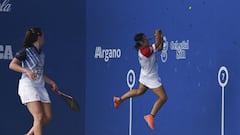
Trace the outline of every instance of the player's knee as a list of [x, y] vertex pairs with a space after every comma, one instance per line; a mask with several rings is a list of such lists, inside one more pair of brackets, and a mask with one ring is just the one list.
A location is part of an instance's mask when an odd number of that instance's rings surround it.
[[49, 124], [47, 123], [51, 122], [52, 118], [52, 116], [45, 116], [45, 124]]
[[144, 94], [144, 91], [138, 90], [136, 92], [136, 96], [140, 96], [140, 95]]
[[167, 95], [163, 95], [158, 97], [158, 102], [162, 104], [164, 104], [168, 99]]
[[34, 117], [34, 121], [38, 123], [42, 123], [44, 119], [44, 114], [42, 113], [37, 113], [39, 114], [35, 114]]
[[165, 103], [168, 99], [167, 95], [165, 95], [159, 98], [161, 101], [161, 102]]

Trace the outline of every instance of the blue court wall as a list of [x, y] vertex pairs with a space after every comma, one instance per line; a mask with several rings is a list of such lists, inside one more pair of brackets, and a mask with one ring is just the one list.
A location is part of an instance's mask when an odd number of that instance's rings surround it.
[[50, 125], [44, 130], [45, 134], [72, 135], [80, 134], [91, 135], [116, 135], [129, 134], [129, 100], [123, 103], [119, 109], [114, 109], [112, 99], [114, 95], [119, 96], [130, 89], [127, 83], [127, 74], [131, 68], [135, 72], [136, 78], [134, 88], [138, 87], [138, 80], [140, 68], [137, 57], [137, 53], [134, 49], [133, 35], [139, 32], [144, 32], [149, 36], [153, 35], [154, 29], [162, 28], [166, 41], [164, 52], [158, 54], [159, 73], [169, 98], [167, 102], [156, 116], [156, 131], [150, 131], [142, 117], [149, 112], [156, 98], [149, 90], [145, 95], [133, 99], [132, 114], [132, 135], [150, 134], [155, 135], [159, 134], [216, 135], [221, 133], [221, 87], [218, 81], [218, 72], [221, 66], [225, 66], [228, 70], [229, 76], [228, 82], [225, 87], [225, 134], [240, 135], [239, 124], [240, 124], [239, 111], [239, 67], [238, 61], [239, 53], [239, 40], [240, 30], [238, 26], [239, 22], [238, 8], [239, 2], [235, 0], [205, 1], [174, 0], [148, 1], [144, 0], [100, 1], [93, 0], [83, 1], [71, 0], [66, 2], [62, 1], [32, 1], [0, 0], [0, 81], [2, 94], [0, 101], [2, 108], [1, 113], [0, 135], [11, 135], [22, 134], [30, 128], [32, 119], [26, 108], [20, 102], [17, 92], [18, 79], [20, 74], [9, 70], [8, 65], [12, 57], [21, 46], [25, 31], [30, 27], [39, 26], [45, 31], [46, 42], [43, 48], [47, 57], [45, 72], [58, 83], [59, 87], [76, 98], [82, 107], [80, 113], [74, 113], [69, 110], [57, 95], [51, 92], [50, 88], [48, 87], [52, 102], [53, 119]]
[[[114, 109], [112, 100], [114, 96], [120, 96], [131, 88], [127, 83], [127, 74], [131, 68], [135, 72], [136, 78], [134, 88], [138, 87], [138, 80], [140, 68], [137, 57], [137, 53], [134, 49], [133, 36], [139, 32], [143, 32], [148, 36], [153, 35], [155, 29], [162, 29], [166, 40], [164, 52], [158, 54], [159, 73], [169, 98], [167, 102], [157, 114], [155, 124], [156, 130], [152, 131], [148, 128], [143, 118], [143, 116], [149, 113], [156, 98], [150, 90], [142, 96], [133, 98], [132, 109], [132, 135], [144, 135], [148, 134], [155, 135], [160, 134], [173, 135], [178, 134], [183, 135], [217, 135], [221, 133], [221, 103], [222, 99], [221, 94], [223, 88], [225, 91], [225, 133], [232, 135], [240, 134], [238, 126], [240, 123], [239, 109], [240, 103], [239, 94], [240, 66], [239, 62], [240, 42], [239, 37], [240, 33], [239, 22], [239, 1], [235, 0], [214, 0], [210, 1], [202, 0], [197, 1], [185, 0], [124, 0], [118, 1], [106, 0], [102, 1], [92, 0], [86, 1], [86, 26], [87, 30], [86, 37], [86, 44], [87, 48], [86, 55], [86, 100], [85, 107], [86, 112], [85, 131], [85, 135], [118, 135], [129, 134], [129, 119], [130, 101], [128, 100], [121, 105], [119, 109]], [[222, 72], [218, 75], [219, 70], [224, 65], [228, 71], [228, 80], [226, 80], [226, 72]], [[219, 85], [227, 81], [226, 86], [222, 87]], [[134, 81], [130, 77], [130, 84]], [[221, 79], [219, 84], [218, 77]]]
[[1, 95], [0, 102], [1, 106], [0, 117], [0, 135], [13, 135], [24, 134], [32, 125], [32, 118], [25, 106], [21, 104], [19, 97], [17, 93], [18, 81], [20, 74], [13, 71], [9, 70], [8, 66], [11, 59], [21, 47], [25, 34], [26, 30], [32, 27], [41, 27], [45, 35], [45, 42], [43, 49], [46, 55], [46, 62], [45, 73], [56, 82], [61, 90], [72, 95], [80, 103], [81, 111], [77, 113], [72, 112], [65, 104], [59, 96], [52, 92], [49, 86], [47, 86], [51, 98], [53, 118], [51, 123], [44, 129], [44, 134], [49, 135], [69, 135], [84, 134], [84, 110], [85, 72], [85, 5], [85, 1], [72, 0], [66, 1], [52, 1], [44, 0], [38, 1], [20, 0], [0, 0], [0, 75]]

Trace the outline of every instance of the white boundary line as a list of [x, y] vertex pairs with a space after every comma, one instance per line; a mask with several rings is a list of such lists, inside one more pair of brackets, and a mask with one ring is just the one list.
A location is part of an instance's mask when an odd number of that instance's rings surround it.
[[[127, 74], [127, 84], [130, 90], [132, 90], [135, 84], [135, 72], [131, 69], [130, 69]], [[129, 135], [132, 135], [132, 98], [130, 98], [129, 111]]]
[[[224, 122], [225, 118], [225, 91], [224, 87], [227, 85], [229, 77], [228, 71], [226, 67], [225, 66], [221, 66], [218, 72], [218, 82], [219, 84], [222, 88], [222, 102], [221, 117], [221, 135], [224, 135], [225, 121]], [[221, 81], [223, 80], [224, 82]]]

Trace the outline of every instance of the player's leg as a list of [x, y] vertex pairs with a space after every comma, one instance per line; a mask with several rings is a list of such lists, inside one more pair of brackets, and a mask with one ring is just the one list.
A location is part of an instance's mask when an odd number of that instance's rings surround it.
[[148, 88], [144, 85], [140, 83], [139, 88], [137, 89], [133, 89], [128, 91], [120, 97], [114, 97], [114, 107], [117, 108], [118, 108], [121, 103], [122, 102], [127, 99], [131, 97], [139, 96], [143, 94], [147, 91]]
[[29, 111], [32, 115], [34, 119], [32, 130], [31, 128], [29, 132], [27, 135], [33, 135], [31, 134], [38, 135], [42, 135], [43, 124], [44, 114], [43, 108], [41, 102], [37, 101], [32, 102], [28, 103], [27, 102], [27, 107]]
[[52, 113], [51, 104], [49, 103], [42, 103], [44, 113], [43, 126], [46, 126], [52, 119]]
[[34, 135], [34, 132], [33, 125], [30, 130], [29, 129], [28, 133], [24, 134], [27, 135]]
[[123, 95], [121, 97], [122, 102], [123, 101], [131, 97], [139, 96], [143, 94], [147, 91], [148, 88], [142, 84], [140, 83], [139, 87], [137, 88], [139, 89], [133, 89], [127, 92]]
[[165, 87], [161, 86], [157, 88], [155, 88], [152, 90], [155, 95], [157, 95], [158, 99], [155, 102], [152, 108], [151, 113], [145, 116], [144, 117], [144, 118], [148, 124], [151, 129], [154, 130], [154, 117], [159, 110], [167, 100], [167, 98], [168, 98], [164, 88]]
[[[43, 122], [43, 127], [44, 127], [50, 122], [52, 118], [51, 105], [50, 103], [41, 103], [43, 108], [44, 115]], [[34, 128], [32, 127], [26, 135], [34, 135]]]
[[156, 114], [159, 110], [164, 104], [167, 100], [168, 99], [167, 95], [163, 86], [161, 86], [152, 90], [153, 92], [158, 98], [155, 102], [152, 109], [150, 114], [154, 116], [156, 115]]

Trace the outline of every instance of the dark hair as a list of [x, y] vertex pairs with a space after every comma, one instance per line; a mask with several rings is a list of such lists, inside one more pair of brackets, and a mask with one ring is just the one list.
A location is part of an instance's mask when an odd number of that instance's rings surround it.
[[36, 28], [32, 28], [28, 30], [27, 31], [25, 35], [24, 42], [23, 43], [23, 47], [25, 48], [30, 47], [34, 44], [33, 43], [37, 41], [38, 37], [38, 36], [42, 36], [42, 32], [40, 28], [34, 27]]
[[144, 38], [145, 34], [143, 33], [139, 33], [134, 36], [135, 46], [134, 46], [137, 51], [139, 49], [141, 45], [140, 42], [144, 40]]

